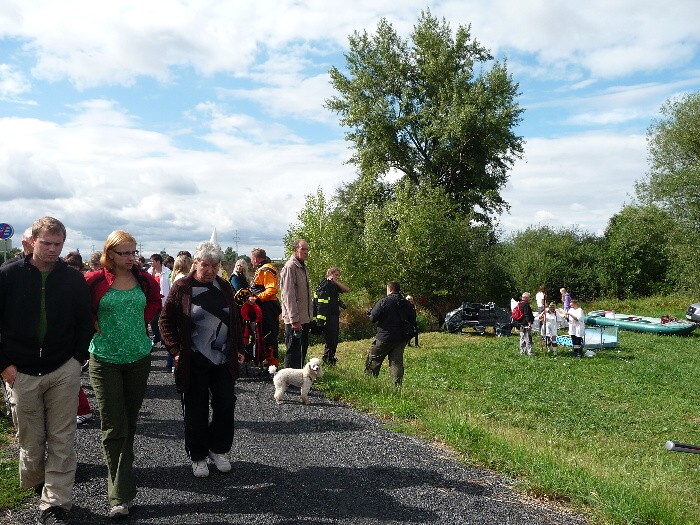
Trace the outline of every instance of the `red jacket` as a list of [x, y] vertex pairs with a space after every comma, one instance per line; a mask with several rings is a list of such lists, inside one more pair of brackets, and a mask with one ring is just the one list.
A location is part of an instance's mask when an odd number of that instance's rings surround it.
[[[131, 270], [144, 293], [146, 297], [146, 305], [144, 311], [144, 322], [148, 324], [162, 307], [160, 292], [160, 286], [153, 276], [144, 271], [140, 270], [135, 265]], [[91, 295], [91, 303], [93, 319], [93, 323], [97, 321], [97, 314], [101, 298], [105, 295], [112, 285], [116, 277], [112, 271], [105, 268], [95, 271], [86, 273], [85, 276]]]

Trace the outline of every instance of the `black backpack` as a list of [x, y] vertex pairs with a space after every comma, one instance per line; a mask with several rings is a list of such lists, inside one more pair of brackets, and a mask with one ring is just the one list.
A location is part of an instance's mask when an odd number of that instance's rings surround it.
[[411, 339], [417, 335], [418, 329], [415, 309], [403, 296], [399, 296], [399, 303], [401, 323], [401, 329], [403, 337], [407, 339]]

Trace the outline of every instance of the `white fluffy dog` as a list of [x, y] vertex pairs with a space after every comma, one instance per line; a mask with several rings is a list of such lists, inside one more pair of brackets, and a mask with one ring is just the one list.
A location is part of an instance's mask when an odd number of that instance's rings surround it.
[[277, 371], [276, 367], [272, 366], [269, 368], [269, 372], [274, 375], [273, 380], [275, 387], [275, 391], [274, 398], [278, 404], [282, 404], [282, 397], [289, 385], [300, 387], [301, 391], [301, 402], [308, 405], [308, 395], [314, 380], [324, 374], [321, 365], [321, 360], [317, 358], [312, 358], [302, 369], [286, 368]]

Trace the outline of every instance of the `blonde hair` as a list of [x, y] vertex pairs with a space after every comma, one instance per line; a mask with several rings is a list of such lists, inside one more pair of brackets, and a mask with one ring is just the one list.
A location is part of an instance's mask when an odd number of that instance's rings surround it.
[[112, 270], [113, 268], [112, 260], [108, 256], [108, 251], [113, 250], [117, 246], [124, 243], [137, 244], [137, 242], [131, 234], [122, 230], [116, 230], [110, 233], [105, 242], [101, 257], [99, 262], [106, 268]]
[[243, 269], [243, 273], [246, 277], [247, 276], [249, 271], [249, 267], [248, 263], [245, 259], [241, 258], [240, 258], [235, 261], [234, 266], [234, 270], [239, 265], [241, 265]]
[[178, 255], [173, 265], [173, 270], [172, 275], [173, 281], [176, 276], [182, 274], [189, 274], [190, 270], [192, 266], [192, 258], [187, 256], [188, 255]]

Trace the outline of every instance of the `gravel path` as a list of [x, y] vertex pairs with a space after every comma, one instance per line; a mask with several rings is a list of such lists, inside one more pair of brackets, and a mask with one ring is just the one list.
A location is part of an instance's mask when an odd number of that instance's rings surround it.
[[[272, 385], [270, 379], [242, 377], [237, 386], [236, 433], [230, 457], [234, 465], [231, 474], [220, 474], [212, 464], [210, 478], [195, 479], [184, 451], [180, 402], [173, 385], [172, 375], [166, 370], [164, 352], [154, 352], [153, 368], [136, 439], [137, 474], [140, 488], [131, 514], [123, 523], [186, 525], [203, 524], [378, 524], [417, 523], [456, 524], [538, 524], [585, 525], [584, 517], [569, 514], [529, 499], [509, 489], [508, 484], [494, 473], [465, 467], [446, 452], [417, 440], [387, 431], [376, 419], [327, 399], [314, 389], [309, 406], [300, 405], [297, 392], [287, 394], [286, 403], [278, 407], [272, 398]], [[95, 419], [78, 428], [78, 466], [71, 524], [107, 523], [106, 473], [99, 441], [99, 422]], [[34, 524], [38, 513], [35, 498], [24, 508], [0, 515], [0, 523], [11, 525]], [[83, 381], [94, 408], [95, 403], [84, 373]]]

